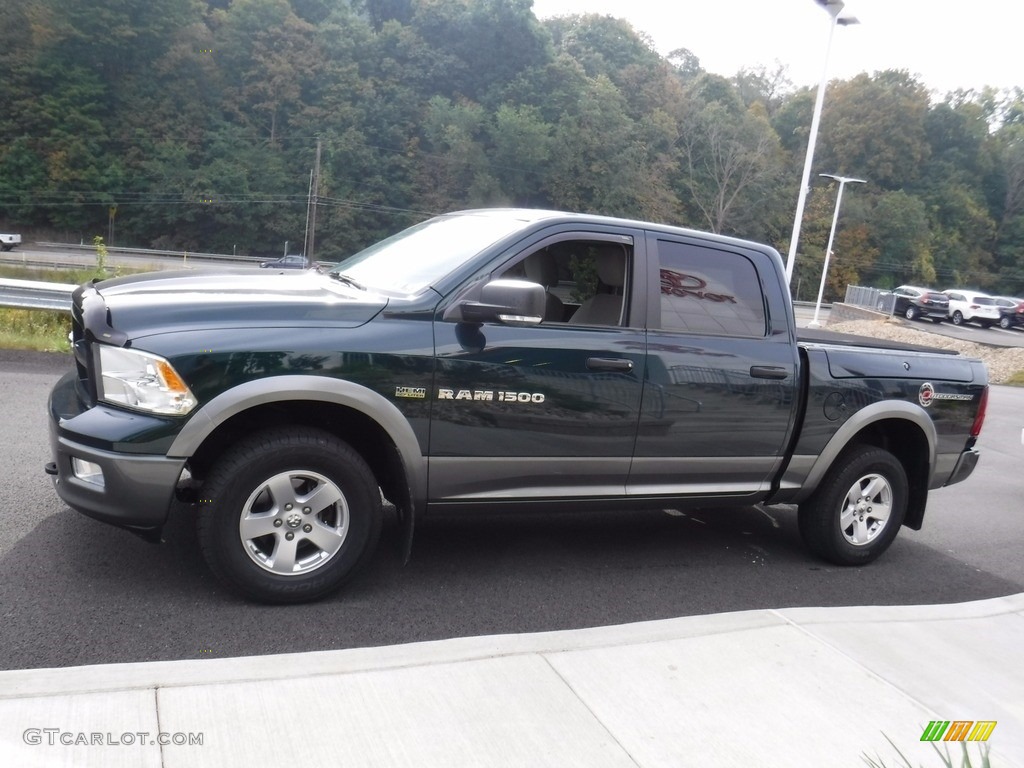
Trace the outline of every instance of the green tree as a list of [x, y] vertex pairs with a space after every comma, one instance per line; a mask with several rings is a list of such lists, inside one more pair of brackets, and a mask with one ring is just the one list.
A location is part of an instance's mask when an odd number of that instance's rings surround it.
[[541, 192], [548, 164], [551, 158], [553, 126], [543, 120], [536, 108], [528, 106], [501, 105], [495, 114], [491, 135], [492, 150], [490, 154], [492, 175], [496, 178], [502, 192], [511, 203], [526, 205], [542, 205], [546, 202]]
[[873, 282], [881, 287], [892, 287], [902, 282], [907, 282], [931, 285], [935, 283], [936, 276], [933, 258], [930, 250], [931, 238], [926, 208], [921, 200], [902, 191], [884, 193], [877, 198], [872, 215], [873, 246], [877, 248], [879, 255]]
[[713, 231], [738, 233], [751, 227], [751, 221], [758, 217], [758, 208], [766, 199], [765, 192], [772, 187], [781, 169], [781, 150], [777, 137], [762, 110], [755, 108], [745, 110], [731, 85], [720, 78], [704, 77], [696, 80], [690, 111], [683, 117], [677, 142], [680, 155], [680, 186], [684, 201], [700, 217], [700, 225]]
[[928, 91], [923, 85], [904, 71], [889, 70], [872, 75], [860, 74], [848, 81], [835, 82], [830, 85], [825, 101], [815, 165], [820, 171], [851, 174], [867, 179], [880, 190], [896, 190], [915, 184], [930, 154], [925, 123], [929, 105]]

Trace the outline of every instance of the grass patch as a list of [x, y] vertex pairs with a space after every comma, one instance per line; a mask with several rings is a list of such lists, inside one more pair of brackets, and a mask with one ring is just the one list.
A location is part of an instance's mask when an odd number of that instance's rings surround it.
[[[945, 768], [975, 768], [968, 751], [967, 742], [958, 742], [961, 749], [961, 755], [959, 759], [950, 754], [948, 743], [944, 743], [941, 751], [933, 741], [930, 745]], [[977, 743], [979, 762], [976, 768], [992, 768], [988, 743]], [[899, 762], [893, 763], [891, 768], [914, 768], [912, 764], [889, 737], [883, 733], [883, 735], [899, 756]], [[869, 768], [890, 768], [890, 767], [881, 757], [873, 758], [862, 752], [861, 759]], [[919, 764], [920, 768], [924, 767]]]
[[96, 278], [105, 279], [154, 271], [153, 267], [147, 268], [127, 268], [121, 265], [117, 265], [112, 269], [101, 270], [95, 266], [76, 269], [65, 269], [30, 267], [24, 267], [13, 265], [0, 265], [0, 278], [15, 279], [78, 285]]
[[[0, 307], [0, 348], [57, 352], [68, 352], [71, 348], [67, 338], [71, 326], [70, 312]], [[24, 267], [9, 265], [0, 265], [0, 278], [78, 285], [98, 277], [107, 278], [151, 270], [124, 269], [119, 266], [113, 270], [100, 270], [95, 266], [72, 270], [64, 269]]]
[[[71, 270], [65, 269], [21, 267], [9, 265], [0, 265], [0, 278], [15, 279], [67, 284], [81, 284], [101, 275], [95, 267]], [[112, 276], [104, 274], [103, 278]]]
[[1007, 381], [1003, 382], [1004, 384], [1016, 386], [1024, 386], [1024, 371], [1018, 371], [1011, 376]]
[[59, 311], [11, 308], [0, 308], [0, 348], [56, 352], [70, 352], [70, 344], [67, 337], [71, 329], [71, 320], [70, 313]]

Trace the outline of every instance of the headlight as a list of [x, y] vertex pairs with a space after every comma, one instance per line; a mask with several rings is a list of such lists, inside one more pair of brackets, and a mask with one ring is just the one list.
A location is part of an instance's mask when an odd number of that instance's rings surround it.
[[197, 400], [169, 362], [158, 356], [138, 351], [104, 345], [99, 345], [99, 396], [104, 401], [153, 413], [179, 415], [187, 414], [196, 406]]

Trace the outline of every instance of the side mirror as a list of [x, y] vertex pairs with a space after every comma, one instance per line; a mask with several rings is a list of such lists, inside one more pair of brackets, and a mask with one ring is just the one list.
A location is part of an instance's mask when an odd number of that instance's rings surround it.
[[528, 281], [511, 279], [500, 279], [488, 283], [481, 288], [479, 301], [466, 301], [459, 305], [462, 320], [475, 323], [498, 322], [508, 325], [536, 325], [542, 322], [546, 305], [546, 294], [543, 286]]

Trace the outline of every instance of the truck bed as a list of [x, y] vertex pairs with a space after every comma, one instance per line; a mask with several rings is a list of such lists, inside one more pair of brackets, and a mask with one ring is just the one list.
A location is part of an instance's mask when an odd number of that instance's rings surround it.
[[862, 336], [835, 332], [819, 329], [799, 328], [797, 332], [798, 342], [816, 344], [843, 345], [866, 348], [885, 349], [920, 352], [925, 352], [957, 356], [958, 352], [941, 348]]

